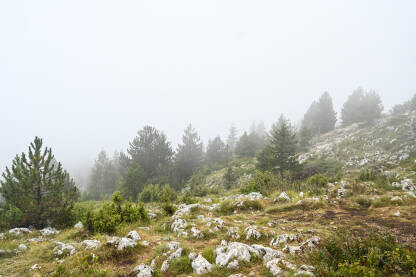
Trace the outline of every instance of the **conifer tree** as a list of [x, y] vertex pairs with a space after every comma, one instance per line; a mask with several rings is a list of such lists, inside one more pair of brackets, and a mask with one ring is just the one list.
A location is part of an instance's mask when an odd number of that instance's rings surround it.
[[54, 158], [51, 148], [46, 147], [42, 149], [43, 143], [42, 139], [35, 137], [34, 141], [29, 145], [28, 156], [24, 153], [16, 156], [12, 163], [11, 170], [7, 167], [2, 177], [0, 192], [8, 205], [21, 211], [22, 216], [21, 221], [15, 224], [22, 226], [28, 226], [32, 225], [38, 228], [42, 228], [49, 224], [60, 225], [69, 222], [73, 205], [78, 196], [78, 191], [69, 175]]
[[230, 150], [232, 154], [234, 154], [237, 142], [237, 129], [234, 124], [232, 124], [229, 130], [229, 134], [227, 140], [227, 145], [228, 145]]
[[266, 145], [259, 154], [258, 159], [258, 167], [263, 170], [274, 170], [281, 173], [295, 169], [298, 163], [297, 160], [297, 140], [296, 133], [290, 122], [282, 115], [277, 123], [273, 125]]
[[145, 185], [146, 175], [144, 171], [137, 163], [133, 162], [128, 169], [126, 174], [120, 181], [120, 190], [124, 198], [128, 199], [130, 198], [134, 201], [136, 201], [138, 196], [142, 191]]
[[203, 145], [198, 134], [191, 124], [185, 129], [182, 139], [182, 144], [178, 144], [177, 152], [175, 158], [175, 167], [177, 171], [178, 176], [181, 183], [189, 179], [196, 170], [201, 166], [203, 159]]
[[334, 111], [332, 99], [328, 92], [324, 92], [324, 93], [320, 98], [318, 102], [314, 101], [308, 110], [305, 115], [302, 123], [302, 127], [309, 129], [313, 135], [318, 135], [326, 133], [334, 129], [335, 128], [335, 124], [337, 120], [335, 111]]

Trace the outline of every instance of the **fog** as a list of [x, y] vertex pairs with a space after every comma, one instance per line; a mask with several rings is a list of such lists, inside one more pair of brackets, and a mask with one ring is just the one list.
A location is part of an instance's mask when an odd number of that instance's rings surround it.
[[332, 95], [338, 113], [350, 93], [359, 86], [379, 92], [387, 111], [393, 105], [408, 100], [416, 91], [416, 15], [416, 2], [410, 1], [230, 1], [16, 1], [0, 2], [0, 120], [1, 132], [0, 155], [0, 171], [37, 136], [42, 137], [46, 145], [51, 146], [57, 158], [74, 174], [91, 164], [100, 150], [104, 149], [109, 153], [126, 148], [139, 129], [148, 124], [164, 131], [173, 145], [179, 142], [186, 124], [192, 123], [205, 142], [218, 135], [225, 137], [231, 124], [235, 124], [241, 134], [254, 121], [263, 121], [268, 128], [283, 113], [294, 122], [298, 122], [312, 101], [316, 99], [326, 90]]

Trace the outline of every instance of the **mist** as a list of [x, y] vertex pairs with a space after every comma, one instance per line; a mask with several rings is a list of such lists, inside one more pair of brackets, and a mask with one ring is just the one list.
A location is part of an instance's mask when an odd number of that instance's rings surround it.
[[381, 96], [386, 112], [395, 104], [408, 100], [416, 91], [415, 79], [416, 73], [416, 20], [414, 16], [416, 5], [413, 1], [402, 1], [398, 4], [388, 1], [350, 1], [345, 3], [330, 1], [262, 2], [242, 1], [125, 1], [121, 2], [107, 1], [8, 1], [0, 4], [0, 94], [1, 98], [0, 121], [2, 128], [0, 150], [0, 171], [10, 164], [15, 155], [24, 151], [35, 136], [42, 137], [46, 145], [52, 147], [56, 157], [74, 175], [91, 165], [100, 150], [104, 149], [110, 154], [127, 148], [129, 142], [144, 125], [151, 125], [164, 131], [174, 146], [179, 142], [186, 126], [191, 122], [204, 142], [218, 135], [225, 138], [231, 124], [235, 124], [240, 134], [254, 121], [263, 121], [268, 128], [282, 113], [295, 123], [301, 120], [310, 103], [327, 90], [333, 98], [335, 109], [339, 113], [349, 94], [358, 87], [375, 90]]

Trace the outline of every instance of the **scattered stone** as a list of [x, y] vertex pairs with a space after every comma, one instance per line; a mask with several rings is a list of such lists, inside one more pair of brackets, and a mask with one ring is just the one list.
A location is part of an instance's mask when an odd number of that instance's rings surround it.
[[277, 247], [281, 244], [295, 241], [298, 238], [295, 235], [283, 234], [281, 235], [280, 235], [276, 238], [271, 240], [270, 244], [269, 245], [273, 247]]
[[185, 220], [183, 219], [177, 219], [172, 223], [171, 228], [171, 230], [174, 232], [179, 232], [183, 231], [187, 224]]
[[317, 247], [319, 244], [321, 240], [321, 238], [319, 237], [314, 237], [309, 239], [300, 245], [301, 249], [304, 250], [311, 250]]
[[312, 266], [304, 265], [302, 265], [297, 271], [294, 276], [313, 276], [315, 275], [311, 272], [315, 270], [316, 269]]
[[154, 270], [150, 267], [144, 264], [142, 264], [134, 268], [134, 273], [137, 273], [137, 277], [152, 277], [154, 273]]
[[252, 245], [253, 248], [259, 252], [259, 253], [263, 258], [263, 263], [266, 263], [271, 260], [278, 258], [284, 258], [285, 254], [284, 256], [283, 252], [275, 250], [271, 248], [262, 246], [263, 245]]
[[77, 229], [83, 229], [84, 227], [82, 222], [80, 221], [74, 225], [74, 228]]
[[280, 259], [274, 259], [266, 263], [266, 268], [268, 269], [272, 276], [282, 276], [283, 272], [284, 273], [282, 269], [280, 268], [279, 263], [282, 260]]
[[292, 246], [286, 245], [283, 249], [284, 252], [289, 253], [292, 255], [299, 254], [302, 252], [302, 248], [299, 246]]
[[245, 229], [246, 235], [246, 240], [249, 240], [253, 238], [253, 239], [257, 240], [261, 238], [262, 234], [257, 230], [257, 226], [250, 226]]
[[239, 268], [239, 264], [238, 260], [234, 260], [228, 264], [227, 268], [232, 269], [237, 269]]
[[188, 258], [192, 261], [196, 259], [198, 255], [196, 253], [192, 252], [188, 255]]
[[204, 237], [204, 235], [201, 231], [194, 227], [193, 226], [191, 230], [192, 234], [192, 238], [193, 237], [200, 239]]
[[180, 243], [175, 241], [171, 241], [173, 242], [169, 242], [167, 246], [169, 250], [172, 250], [170, 251], [177, 249], [179, 249], [180, 245]]
[[41, 268], [42, 267], [37, 264], [34, 264], [31, 268], [31, 270], [40, 270]]
[[391, 199], [392, 202], [399, 202], [403, 200], [402, 197], [398, 196], [393, 196]]
[[299, 195], [300, 198], [303, 198], [304, 197], [304, 193], [302, 192], [300, 192]]
[[118, 243], [117, 248], [118, 251], [122, 251], [128, 248], [131, 248], [136, 246], [137, 245], [136, 241], [133, 240], [129, 238], [123, 237], [123, 239], [122, 237]]
[[286, 192], [282, 192], [277, 199], [277, 201], [290, 201], [291, 199], [287, 194]]
[[236, 274], [234, 274], [227, 276], [230, 277], [244, 277], [246, 276], [240, 273]]
[[39, 238], [33, 238], [26, 240], [29, 242], [34, 242], [39, 243], [44, 241], [45, 240], [41, 237], [37, 237]]
[[17, 236], [23, 233], [31, 234], [33, 232], [27, 228], [14, 228], [9, 230], [9, 234], [15, 235]]
[[40, 231], [41, 235], [44, 236], [48, 236], [52, 235], [59, 234], [59, 231], [53, 228], [49, 227], [45, 228], [41, 230]]
[[82, 240], [82, 245], [85, 246], [86, 249], [95, 249], [99, 247], [100, 243], [100, 241], [96, 240], [84, 240], [83, 242]]
[[72, 255], [76, 253], [76, 251], [75, 247], [69, 244], [66, 244], [62, 242], [56, 241], [55, 240], [55, 244], [56, 246], [53, 251], [54, 251], [54, 255], [60, 257], [68, 253], [70, 255]]
[[105, 243], [107, 244], [105, 245], [112, 246], [117, 246], [120, 241], [120, 238], [118, 237], [113, 237]]
[[150, 242], [146, 241], [142, 241], [142, 244], [145, 246], [150, 246]]
[[217, 257], [216, 258], [216, 264], [221, 267], [225, 267], [231, 260], [236, 259], [243, 261], [250, 262], [251, 254], [259, 256], [259, 252], [251, 246], [238, 242], [232, 242], [228, 244], [226, 242], [222, 242], [222, 245], [217, 247], [216, 250]]
[[401, 214], [400, 211], [398, 211], [392, 215], [395, 215], [393, 216], [400, 217]]
[[21, 251], [25, 251], [29, 248], [24, 244], [20, 244], [18, 247], [18, 250]]
[[136, 242], [140, 240], [141, 240], [141, 238], [139, 234], [138, 235], [137, 231], [133, 231], [135, 230], [131, 231], [130, 231], [126, 237], [131, 239]]
[[196, 273], [198, 275], [205, 274], [211, 272], [212, 268], [212, 266], [200, 253], [196, 259], [192, 261], [192, 266], [194, 273]]
[[228, 236], [235, 240], [238, 240], [240, 237], [240, 233], [239, 235], [238, 228], [236, 227], [229, 227], [227, 233]]

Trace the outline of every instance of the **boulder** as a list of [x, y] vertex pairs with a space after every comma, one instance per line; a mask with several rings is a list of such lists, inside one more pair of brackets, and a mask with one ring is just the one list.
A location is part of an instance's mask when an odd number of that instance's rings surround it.
[[261, 246], [263, 245], [257, 245], [256, 244], [252, 245], [252, 247], [259, 252], [260, 256], [264, 257], [263, 258], [263, 263], [266, 263], [270, 261], [271, 260], [278, 258], [284, 258], [284, 253], [280, 251], [272, 249], [272, 248]]
[[246, 240], [254, 239], [257, 240], [261, 238], [262, 234], [257, 230], [257, 226], [250, 226], [245, 229], [246, 235]]
[[251, 246], [238, 242], [232, 242], [226, 245], [226, 242], [222, 242], [222, 245], [217, 247], [216, 250], [217, 257], [216, 258], [216, 264], [221, 267], [225, 267], [232, 259], [237, 259], [241, 261], [250, 262], [251, 254], [259, 256], [259, 252]]
[[53, 228], [49, 227], [45, 228], [41, 230], [40, 231], [41, 235], [44, 236], [49, 236], [57, 234], [59, 234], [59, 231]]
[[290, 201], [291, 199], [287, 194], [286, 192], [282, 192], [276, 200], [279, 201]]
[[274, 259], [266, 263], [266, 267], [269, 271], [272, 276], [283, 276], [284, 272], [281, 268], [280, 269], [279, 263], [281, 260], [282, 259]]
[[281, 244], [295, 241], [298, 238], [295, 235], [283, 234], [281, 235], [280, 235], [276, 238], [275, 239], [273, 238], [270, 243], [269, 245], [273, 247], [277, 247]]
[[72, 255], [76, 253], [76, 251], [75, 247], [69, 244], [66, 244], [62, 242], [56, 241], [55, 240], [55, 244], [56, 246], [53, 251], [55, 256], [60, 257], [66, 254]]
[[240, 233], [239, 235], [238, 228], [236, 227], [229, 227], [227, 233], [228, 236], [235, 240], [238, 240], [240, 237]]
[[136, 241], [133, 240], [129, 238], [123, 237], [123, 239], [122, 237], [118, 243], [117, 248], [118, 251], [122, 251], [128, 248], [131, 248], [136, 246], [137, 245]]
[[83, 229], [84, 227], [82, 222], [80, 221], [74, 225], [74, 228], [77, 229]]
[[173, 222], [171, 226], [171, 230], [174, 232], [179, 232], [183, 231], [187, 224], [185, 220], [183, 219], [175, 219], [175, 221]]
[[140, 265], [135, 267], [133, 271], [135, 272], [133, 273], [137, 273], [137, 277], [152, 277], [154, 274], [154, 270], [150, 267], [144, 264], [142, 264]]
[[315, 270], [316, 269], [312, 266], [304, 265], [302, 265], [297, 271], [294, 276], [313, 276], [315, 275], [311, 272]]
[[321, 240], [321, 238], [319, 237], [312, 237], [301, 244], [300, 247], [303, 250], [311, 250], [317, 247], [319, 244]]
[[198, 275], [205, 274], [211, 272], [212, 268], [212, 266], [200, 253], [196, 259], [192, 261], [192, 266], [194, 273]]
[[227, 268], [236, 270], [237, 269], [239, 268], [239, 262], [238, 260], [234, 260], [232, 261], [228, 264]]
[[180, 247], [180, 243], [175, 241], [170, 241], [172, 242], [169, 242], [167, 246], [169, 250], [174, 250], [179, 248]]
[[10, 234], [18, 236], [19, 235], [23, 233], [30, 234], [33, 232], [27, 228], [13, 228], [8, 231], [9, 233]]
[[200, 239], [204, 237], [204, 235], [201, 231], [194, 227], [193, 226], [191, 230], [192, 236], [193, 237]]
[[95, 249], [99, 247], [100, 243], [100, 241], [96, 240], [84, 240], [83, 242], [82, 240], [82, 245], [85, 246], [86, 249]]
[[20, 251], [25, 251], [29, 248], [24, 244], [20, 244], [17, 249]]
[[136, 242], [140, 240], [141, 240], [141, 238], [137, 231], [133, 231], [135, 230], [131, 231], [127, 234], [127, 236], [126, 237], [131, 239]]

